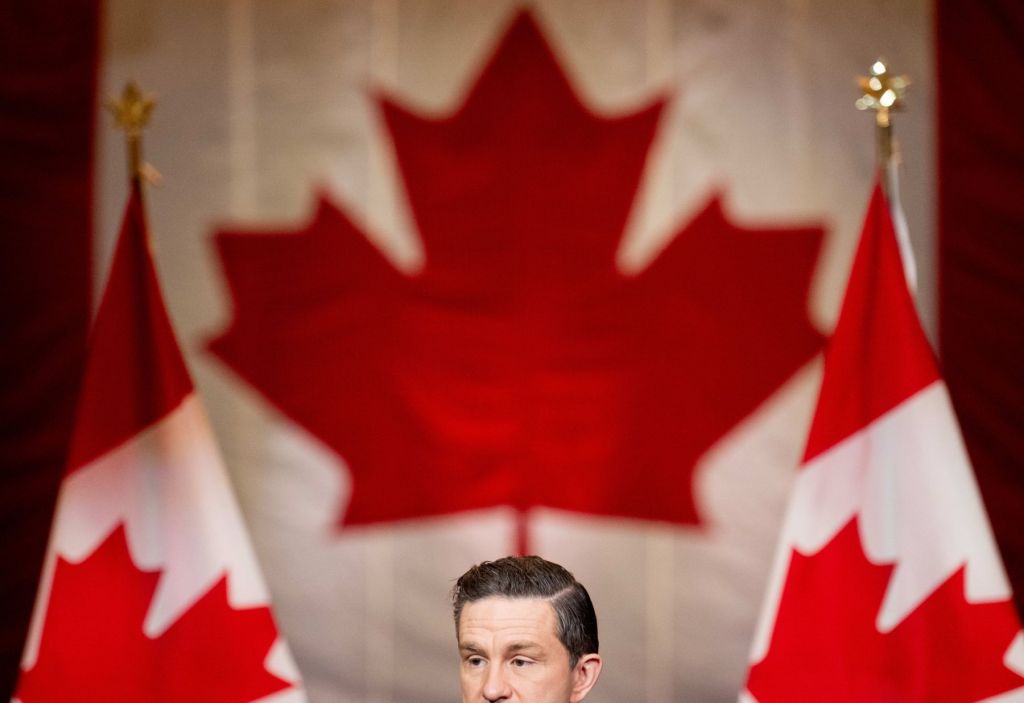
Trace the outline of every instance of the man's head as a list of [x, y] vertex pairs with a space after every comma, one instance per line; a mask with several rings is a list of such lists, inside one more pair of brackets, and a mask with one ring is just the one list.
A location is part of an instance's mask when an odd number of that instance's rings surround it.
[[601, 669], [595, 611], [586, 589], [563, 567], [538, 557], [508, 557], [474, 566], [457, 581], [452, 594], [453, 607], [461, 659], [460, 678], [464, 703], [487, 701], [509, 703], [579, 703], [595, 684]]

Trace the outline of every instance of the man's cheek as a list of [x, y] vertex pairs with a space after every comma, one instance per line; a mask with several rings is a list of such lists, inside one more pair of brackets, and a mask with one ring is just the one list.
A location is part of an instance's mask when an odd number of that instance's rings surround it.
[[478, 699], [478, 695], [482, 685], [482, 677], [477, 670], [462, 669], [460, 672], [460, 686], [464, 703], [470, 701], [474, 701]]
[[514, 668], [512, 675], [515, 681], [532, 684], [545, 682], [552, 678], [552, 673], [549, 668], [541, 664], [532, 664], [528, 666]]

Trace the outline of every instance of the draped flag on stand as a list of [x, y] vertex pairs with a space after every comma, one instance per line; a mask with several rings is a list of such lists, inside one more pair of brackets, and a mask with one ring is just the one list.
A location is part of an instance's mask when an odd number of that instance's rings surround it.
[[1007, 582], [946, 390], [908, 289], [889, 207], [880, 185], [875, 185], [837, 327], [826, 352], [823, 381], [800, 476], [796, 479], [764, 611], [754, 644], [745, 700], [772, 701], [894, 701], [963, 702], [985, 700], [1024, 700], [1024, 642]]
[[16, 697], [21, 703], [94, 701], [237, 702], [297, 703], [304, 699], [291, 658], [272, 617], [267, 594], [240, 514], [205, 416], [186, 369], [165, 308], [150, 253], [139, 185], [134, 183], [127, 207], [107, 287], [95, 322], [70, 451]]

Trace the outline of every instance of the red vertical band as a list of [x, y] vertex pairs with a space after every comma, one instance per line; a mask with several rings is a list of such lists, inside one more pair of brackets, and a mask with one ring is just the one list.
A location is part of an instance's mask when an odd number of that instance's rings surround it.
[[0, 699], [8, 700], [13, 688], [44, 551], [55, 493], [64, 464], [90, 316], [93, 128], [99, 6], [96, 0], [17, 0], [5, 3], [0, 15], [0, 257], [0, 548], [5, 563], [0, 572]]
[[1019, 610], [1024, 614], [1024, 533], [1019, 525], [1024, 509], [1024, 280], [1024, 124], [1024, 99], [1018, 86], [1024, 78], [1024, 5], [1014, 0], [995, 0], [979, 3], [939, 0], [937, 5], [938, 111], [939, 120], [940, 348], [944, 371], [1001, 552], [1015, 590]]

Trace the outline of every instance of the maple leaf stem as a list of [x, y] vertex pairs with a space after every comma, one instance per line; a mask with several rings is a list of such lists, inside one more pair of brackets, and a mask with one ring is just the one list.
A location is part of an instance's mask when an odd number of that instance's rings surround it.
[[515, 518], [514, 553], [518, 556], [526, 556], [531, 552], [528, 510], [517, 509], [515, 513]]

